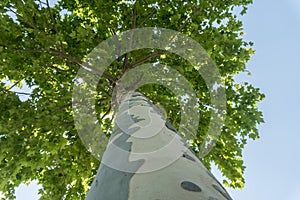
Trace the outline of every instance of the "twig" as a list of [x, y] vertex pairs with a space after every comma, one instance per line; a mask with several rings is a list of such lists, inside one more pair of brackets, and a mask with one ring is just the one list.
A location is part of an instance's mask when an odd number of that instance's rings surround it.
[[139, 24], [139, 28], [141, 25], [142, 27], [144, 23], [149, 19], [150, 19], [151, 16], [153, 16], [156, 10], [155, 9], [151, 12], [153, 13], [151, 13]]
[[[136, 24], [137, 14], [136, 6], [135, 4], [133, 11], [132, 27], [130, 39], [129, 48], [127, 49], [131, 49], [132, 44], [132, 40], [134, 33], [134, 29], [136, 28]], [[129, 65], [128, 62], [128, 60], [130, 56], [130, 52], [127, 52], [125, 56], [124, 62], [123, 65], [123, 71], [124, 73], [127, 69]]]
[[[197, 9], [198, 10], [191, 15], [192, 16], [187, 17], [185, 21], [184, 22], [181, 27], [180, 26], [177, 32], [180, 32], [187, 24], [190, 19], [192, 19], [199, 10]], [[174, 34], [172, 38], [170, 40], [170, 44], [171, 42], [174, 38], [175, 38], [177, 34]]]
[[61, 49], [62, 52], [65, 52], [62, 41], [61, 37], [58, 31], [57, 24], [56, 26], [55, 20], [51, 11], [51, 8], [48, 0], [46, 0], [47, 7], [50, 15], [51, 17], [52, 23], [55, 30], [57, 36], [58, 36], [60, 44], [60, 48], [58, 49]]
[[11, 90], [9, 91], [19, 95], [25, 95], [30, 96], [32, 94], [30, 93], [23, 92], [11, 91]]
[[133, 68], [141, 63], [142, 63], [149, 60], [154, 57], [155, 57], [164, 53], [163, 51], [159, 51], [148, 55], [145, 57], [138, 60], [134, 63], [130, 64], [128, 67], [128, 69]]
[[111, 111], [111, 104], [108, 109], [100, 119], [101, 120], [103, 120], [106, 115]]
[[50, 49], [34, 49], [16, 48], [9, 48], [8, 46], [2, 45], [0, 43], [0, 46], [13, 50], [21, 51], [25, 51], [33, 53], [49, 53], [69, 60], [79, 65], [83, 66], [92, 70], [98, 73], [102, 73], [102, 75], [103, 77], [108, 79], [109, 80], [113, 83], [114, 83], [117, 81], [116, 78], [115, 78], [104, 72], [98, 69], [91, 66], [87, 63], [80, 60], [75, 57], [72, 56], [66, 53], [57, 51]]
[[116, 78], [115, 78], [104, 72], [98, 69], [91, 66], [87, 63], [80, 60], [75, 57], [72, 56], [66, 53], [53, 51], [50, 51], [50, 53], [51, 53], [62, 56], [63, 57], [70, 60], [79, 65], [81, 65], [87, 68], [91, 69], [96, 72], [98, 73], [102, 73], [102, 75], [103, 77], [108, 79], [109, 80], [113, 83], [115, 83], [117, 81]]
[[[160, 55], [164, 53], [163, 51], [158, 51], [158, 52], [151, 54], [143, 58], [128, 66], [127, 68], [133, 68], [141, 63], [142, 63], [149, 60], [150, 59], [156, 56]], [[178, 32], [180, 32], [186, 25], [191, 18], [195, 16], [195, 15], [198, 11], [197, 9], [197, 11], [192, 14], [192, 15], [187, 18], [183, 24], [179, 29]], [[170, 41], [170, 44], [174, 38], [178, 34], [174, 34], [169, 41]]]
[[23, 79], [19, 80], [7, 89], [9, 91], [18, 84], [22, 81], [22, 80]]
[[24, 20], [24, 23], [28, 24], [31, 28], [33, 28], [36, 32], [41, 33], [42, 37], [46, 40], [47, 40], [52, 43], [52, 44], [56, 46], [55, 41], [46, 36], [44, 32], [37, 28], [34, 24], [34, 23], [26, 21], [24, 17], [10, 8], [8, 6], [7, 9], [12, 12], [17, 16]]

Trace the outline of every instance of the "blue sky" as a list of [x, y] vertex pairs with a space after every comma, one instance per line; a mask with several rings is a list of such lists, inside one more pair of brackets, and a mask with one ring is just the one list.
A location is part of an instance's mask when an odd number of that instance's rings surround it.
[[300, 0], [288, 0], [284, 1], [274, 0], [256, 0], [249, 10], [248, 14], [242, 18], [243, 20], [247, 39], [254, 41], [255, 45], [256, 53], [248, 64], [248, 68], [252, 73], [251, 77], [240, 76], [239, 81], [247, 81], [260, 88], [266, 95], [266, 100], [260, 104], [260, 108], [263, 110], [266, 123], [259, 127], [261, 138], [260, 140], [249, 143], [244, 153], [245, 163], [247, 167], [245, 176], [246, 180], [245, 188], [241, 191], [235, 190], [229, 190], [233, 198], [239, 200], [267, 199], [274, 200], [300, 200], [300, 173], [299, 169], [300, 161], [300, 147], [299, 143], [300, 139], [300, 110], [299, 106], [300, 100], [299, 79], [300, 67], [299, 63], [300, 53]]
[[[245, 165], [247, 166], [245, 175], [246, 183], [244, 190], [228, 190], [233, 198], [237, 200], [258, 200], [262, 199], [279, 200], [300, 200], [300, 172], [299, 168], [300, 164], [300, 147], [299, 143], [300, 139], [300, 106], [297, 104], [300, 103], [299, 77], [300, 69], [299, 61], [300, 57], [300, 0], [256, 0], [249, 10], [247, 15], [241, 18], [244, 23], [245, 30], [247, 34], [245, 38], [254, 42], [256, 53], [248, 64], [248, 69], [252, 72], [252, 76], [241, 75], [236, 79], [241, 82], [247, 81], [260, 88], [266, 95], [266, 100], [258, 105], [264, 113], [266, 123], [259, 127], [261, 138], [257, 141], [249, 142], [244, 152]], [[22, 186], [16, 191], [17, 200], [33, 200], [38, 199], [36, 193], [37, 185], [33, 184], [28, 188]]]

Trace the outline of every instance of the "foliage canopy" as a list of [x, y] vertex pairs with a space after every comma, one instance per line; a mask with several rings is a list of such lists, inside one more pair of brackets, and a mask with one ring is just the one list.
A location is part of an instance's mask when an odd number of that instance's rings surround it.
[[[248, 6], [253, 0], [180, 1], [182, 0], [167, 1], [141, 0], [142, 1], [66, 0], [51, 2], [47, 0], [0, 0], [0, 81], [0, 106], [0, 189], [9, 199], [13, 199], [15, 187], [21, 183], [36, 180], [44, 187], [40, 191], [41, 199], [84, 199], [100, 162], [90, 155], [82, 143], [74, 126], [72, 111], [72, 88], [76, 74], [85, 57], [102, 41], [125, 30], [144, 27], [163, 27], [181, 32], [199, 42], [207, 51], [218, 67], [226, 86], [227, 110], [225, 123], [221, 136], [214, 149], [202, 160], [209, 168], [214, 161], [226, 179], [224, 183], [232, 187], [242, 188], [244, 183], [243, 173], [245, 168], [242, 158], [242, 151], [249, 139], [259, 139], [257, 125], [263, 122], [262, 113], [258, 110], [257, 103], [265, 98], [258, 89], [247, 83], [239, 84], [235, 82], [234, 77], [238, 73], [247, 71], [246, 64], [254, 52], [251, 42], [244, 41], [242, 24], [235, 15], [235, 9], [240, 7], [240, 13], [245, 14]], [[177, 56], [153, 49], [146, 49], [142, 51], [128, 53], [115, 61], [105, 72], [98, 85], [97, 110], [103, 130], [109, 135], [112, 127], [111, 118], [112, 111], [110, 102], [115, 82], [129, 69], [146, 62], [159, 62], [173, 67], [188, 79], [197, 93], [200, 106], [201, 119], [198, 132], [192, 143], [192, 147], [196, 153], [206, 133], [210, 117], [210, 112], [207, 106], [211, 102], [204, 82], [193, 67]], [[165, 108], [169, 121], [176, 127], [179, 122], [179, 104], [171, 92], [158, 85], [146, 85], [138, 89], [155, 103], [161, 105]], [[14, 89], [21, 88], [24, 83], [31, 88], [29, 92], [19, 92]]]

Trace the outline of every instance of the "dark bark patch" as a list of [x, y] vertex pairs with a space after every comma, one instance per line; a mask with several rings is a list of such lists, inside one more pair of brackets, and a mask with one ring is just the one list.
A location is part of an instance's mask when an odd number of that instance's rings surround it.
[[178, 134], [178, 133], [175, 127], [173, 127], [173, 125], [167, 121], [166, 120], [165, 125], [166, 127], [172, 131]]
[[189, 181], [184, 181], [181, 183], [181, 187], [186, 190], [196, 192], [200, 192], [202, 191], [200, 187], [197, 185]]
[[183, 157], [188, 159], [192, 161], [197, 161], [195, 159], [186, 153], [185, 154], [184, 152]]

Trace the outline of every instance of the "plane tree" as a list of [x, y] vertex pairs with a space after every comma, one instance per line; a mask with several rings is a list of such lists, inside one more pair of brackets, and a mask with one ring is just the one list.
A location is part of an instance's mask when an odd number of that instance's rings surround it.
[[[195, 92], [201, 118], [195, 137], [189, 139], [190, 147], [209, 170], [214, 163], [224, 175], [223, 183], [229, 187], [242, 188], [245, 182], [243, 175], [245, 168], [242, 157], [242, 152], [249, 139], [259, 139], [257, 125], [263, 122], [263, 115], [256, 105], [265, 97], [258, 89], [247, 82], [241, 83], [235, 82], [235, 75], [248, 72], [246, 65], [254, 51], [252, 42], [245, 41], [243, 26], [237, 15], [246, 13], [251, 0], [183, 1], [105, 1], [101, 0], [91, 1], [66, 0], [60, 1], [36, 0], [1, 0], [0, 5], [0, 77], [1, 81], [0, 94], [1, 113], [0, 118], [0, 189], [7, 198], [14, 199], [14, 189], [22, 183], [28, 183], [35, 179], [43, 188], [39, 191], [42, 199], [83, 199], [86, 195], [98, 169], [99, 162], [84, 145], [78, 134], [74, 121], [74, 111], [72, 107], [72, 90], [76, 82], [76, 76], [79, 69], [86, 64], [85, 60], [98, 44], [127, 30], [146, 27], [161, 27], [180, 32], [200, 44], [206, 51], [217, 67], [225, 87], [226, 97], [226, 115], [220, 136], [213, 149], [203, 158], [200, 151], [208, 129], [212, 112], [209, 91], [205, 82], [193, 65], [177, 55], [164, 50], [154, 49], [144, 49], [123, 54], [110, 64], [99, 79], [95, 96], [95, 108], [99, 124], [108, 139], [111, 135], [115, 110], [111, 104], [114, 88], [125, 73], [145, 63], [158, 63], [172, 67], [188, 80]], [[180, 102], [171, 90], [159, 84], [146, 84], [137, 89], [162, 110], [167, 119], [175, 128], [179, 128], [180, 120]], [[100, 144], [105, 147], [106, 143]]]

